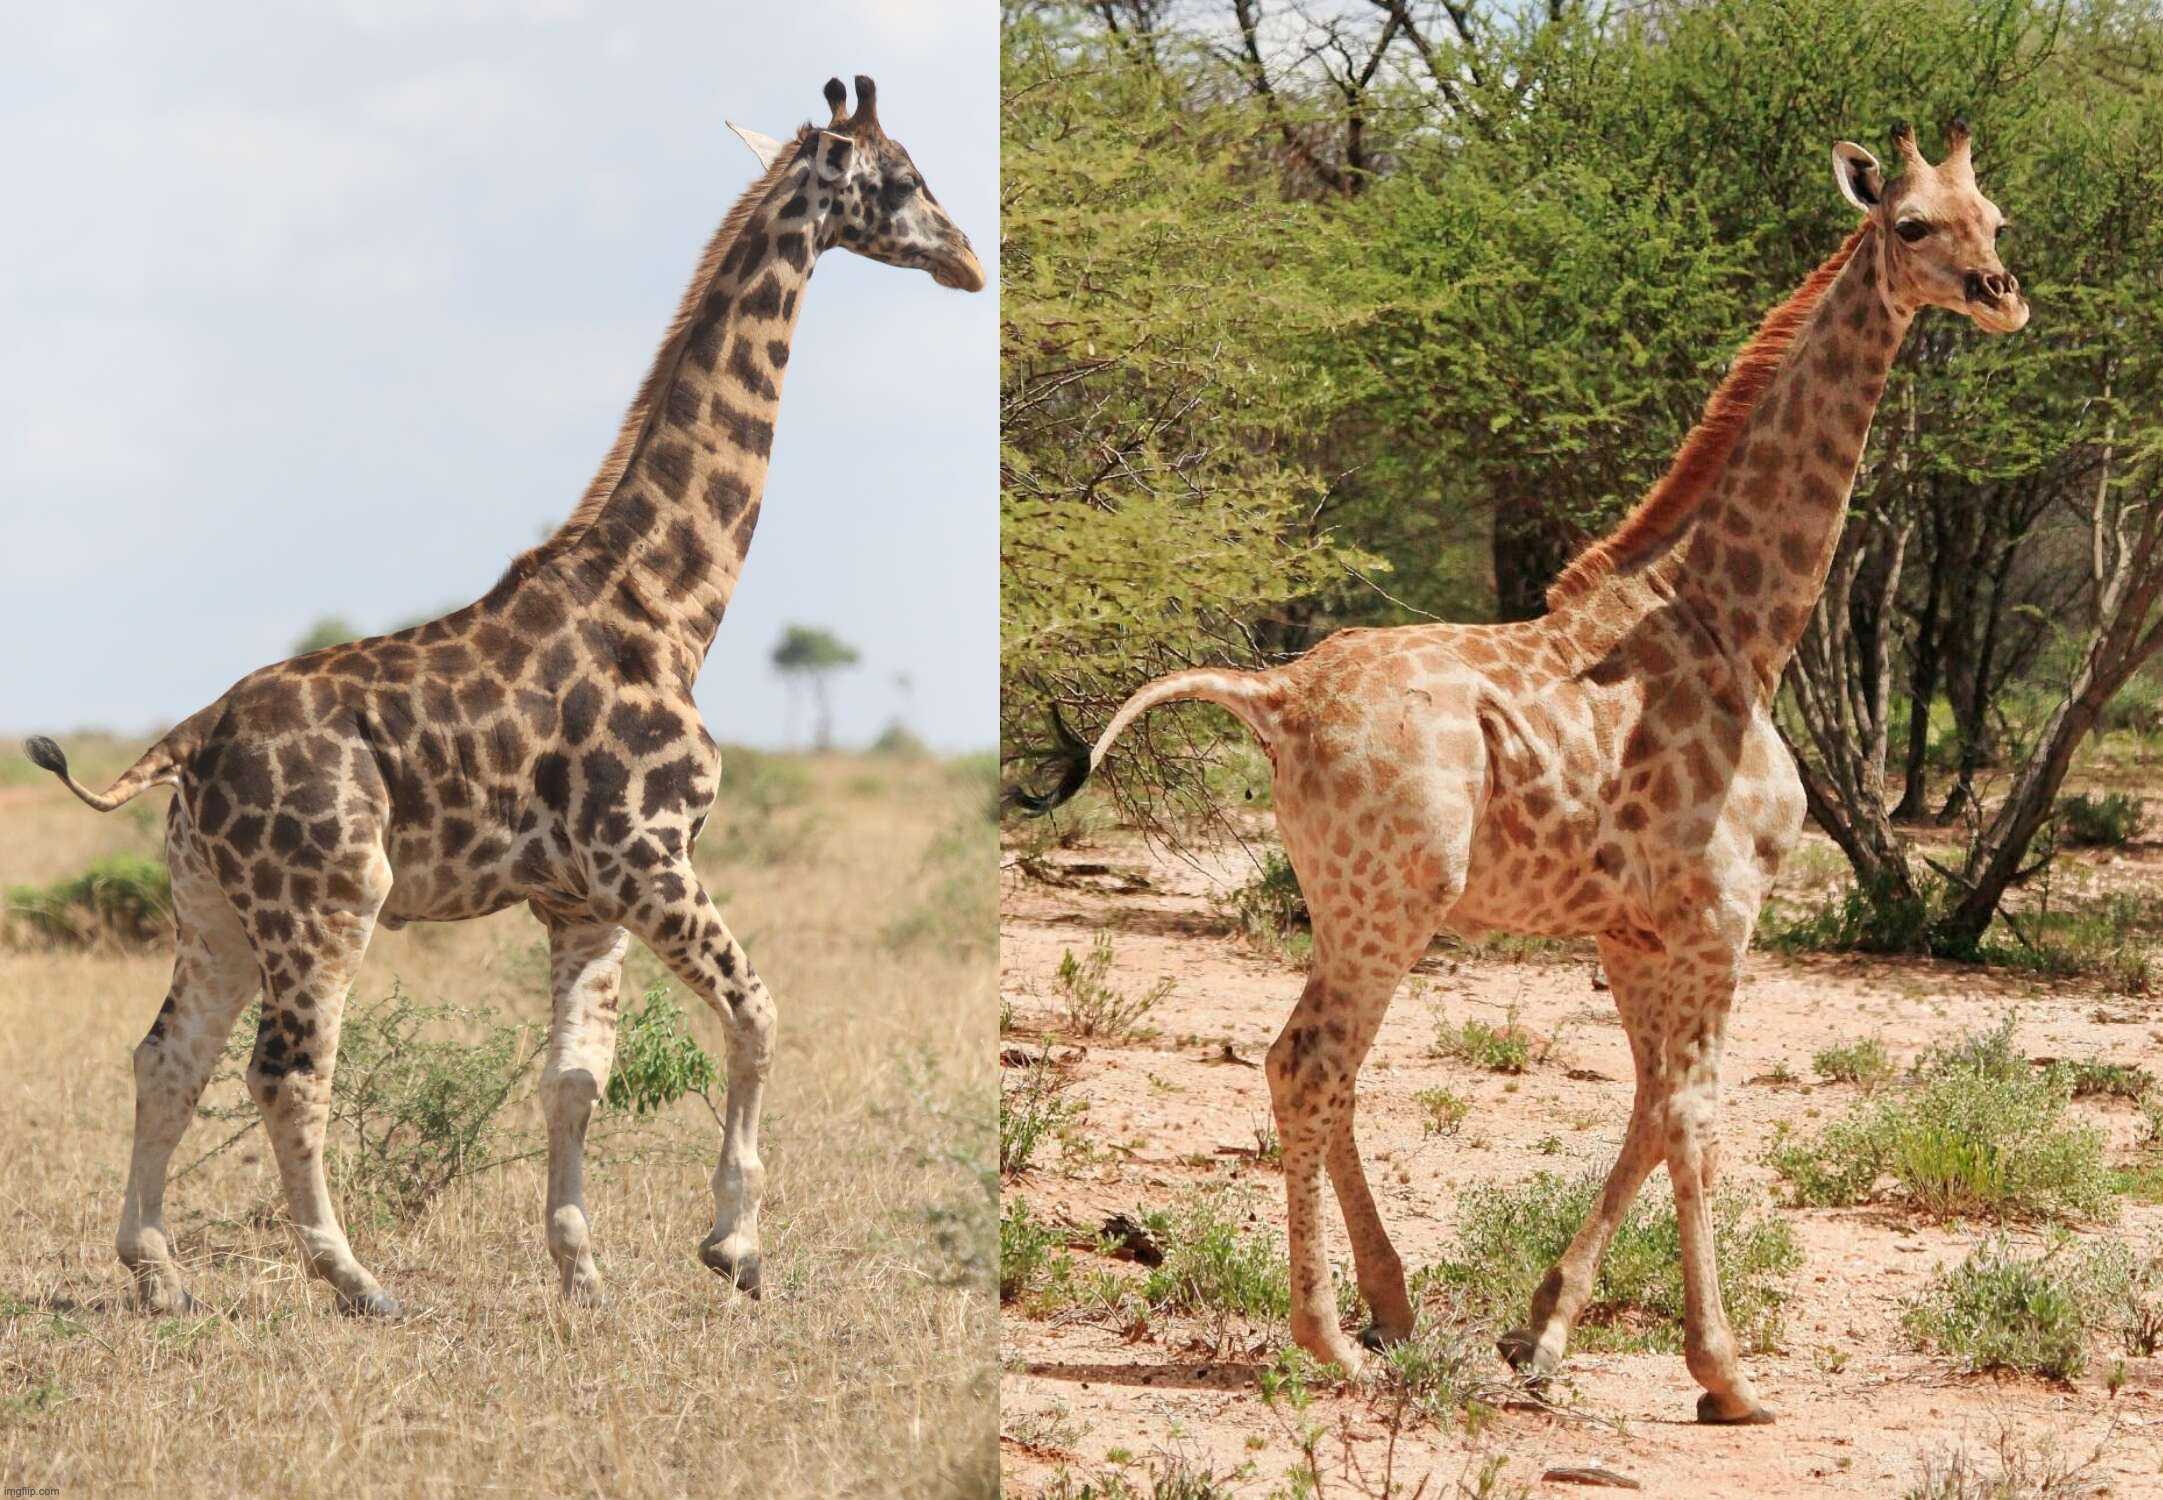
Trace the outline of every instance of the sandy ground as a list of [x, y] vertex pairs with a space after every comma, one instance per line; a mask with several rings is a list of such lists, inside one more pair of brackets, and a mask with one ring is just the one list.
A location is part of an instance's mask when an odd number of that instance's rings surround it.
[[[1320, 1396], [1304, 1419], [1329, 1431], [1319, 1452], [1325, 1493], [1582, 1493], [1539, 1476], [1554, 1465], [1604, 1466], [1665, 1495], [1899, 1495], [1918, 1479], [1923, 1459], [1957, 1443], [1992, 1444], [2006, 1425], [2077, 1460], [2104, 1446], [2091, 1477], [2115, 1496], [2163, 1495], [2163, 1360], [2130, 1360], [2115, 1400], [2102, 1386], [2103, 1356], [2079, 1385], [1959, 1376], [1901, 1341], [1899, 1306], [1984, 1236], [1978, 1225], [1930, 1226], [1893, 1209], [1785, 1210], [1803, 1250], [1779, 1352], [1747, 1362], [1779, 1425], [1758, 1429], [1701, 1428], [1689, 1420], [1697, 1391], [1677, 1355], [1571, 1353], [1557, 1399], [1564, 1413], [1506, 1407], [1472, 1434], [1425, 1425], [1395, 1434], [1374, 1402], [1355, 1389]], [[1071, 1163], [1054, 1151], [1014, 1183], [1036, 1214], [1091, 1233], [1110, 1212], [1163, 1204], [1205, 1183], [1249, 1183], [1261, 1221], [1282, 1234], [1282, 1180], [1252, 1153], [1269, 1102], [1258, 1064], [1300, 989], [1299, 971], [1255, 951], [1211, 905], [1210, 896], [1252, 873], [1244, 853], [1183, 863], [1123, 837], [1051, 861], [1092, 871], [1054, 885], [1006, 873], [1001, 983], [1013, 1044], [1076, 1051], [1052, 1031], [1056, 965], [1104, 930], [1116, 945], [1112, 984], [1138, 990], [1169, 976], [1175, 987], [1148, 1018], [1157, 1035], [1129, 1045], [1091, 1041], [1070, 1066], [1091, 1149]], [[1362, 1077], [1359, 1135], [1382, 1212], [1409, 1269], [1437, 1260], [1466, 1185], [1606, 1168], [1618, 1146], [1631, 1092], [1628, 1047], [1588, 957], [1505, 961], [1437, 947], [1399, 994]], [[1146, 1495], [1148, 1467], [1172, 1456], [1212, 1471], [1235, 1494], [1270, 1494], [1300, 1461], [1293, 1419], [1261, 1399], [1256, 1378], [1287, 1337], [1274, 1326], [1222, 1331], [1160, 1319], [1140, 1338], [1066, 1314], [1034, 1319], [1009, 1308], [1003, 1320], [1002, 1462], [1009, 1493], [1028, 1494], [1122, 1468]], [[1725, 1178], [1769, 1205], [1771, 1176], [1761, 1157], [1779, 1122], [1806, 1129], [1844, 1112], [1858, 1091], [1814, 1081], [1810, 1058], [1820, 1046], [1878, 1034], [1903, 1066], [1926, 1045], [1991, 1025], [2017, 1005], [2020, 1044], [2028, 1054], [2163, 1063], [2163, 1005], [1922, 962], [1792, 959], [1754, 954], [1731, 1030], [1724, 1081]], [[1521, 1078], [1503, 1077], [1430, 1054], [1437, 1019], [1502, 1021], [1512, 1010], [1553, 1052]], [[1471, 1112], [1455, 1137], [1425, 1133], [1415, 1093], [1439, 1085], [1471, 1098]], [[2131, 1202], [2108, 1232], [2141, 1243], [2163, 1232], [2163, 1208]], [[2139, 1123], [2130, 1106], [2081, 1103], [2124, 1151]], [[2151, 853], [2117, 860], [2112, 878], [2141, 883], [2163, 870]], [[1331, 1205], [1331, 1255], [1349, 1277], [1349, 1255]], [[1825, 871], [1823, 851], [1794, 865], [1798, 882]], [[1483, 1468], [1499, 1459], [1492, 1492], [1477, 1487]], [[1783, 1063], [1796, 1082], [1768, 1079]]]

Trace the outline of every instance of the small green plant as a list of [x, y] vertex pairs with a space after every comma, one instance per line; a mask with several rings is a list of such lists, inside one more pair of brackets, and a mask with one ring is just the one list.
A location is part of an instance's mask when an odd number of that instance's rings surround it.
[[602, 1101], [610, 1109], [644, 1119], [689, 1094], [699, 1094], [713, 1110], [710, 1090], [720, 1081], [712, 1059], [690, 1033], [686, 1013], [672, 1000], [668, 986], [657, 982], [646, 991], [639, 1006], [620, 1018], [615, 1060]]
[[114, 854], [93, 862], [82, 874], [44, 886], [15, 886], [6, 892], [6, 912], [12, 936], [28, 936], [53, 946], [79, 948], [107, 945], [126, 948], [147, 947], [167, 941], [172, 931], [172, 901], [169, 871], [161, 860], [133, 854]]
[[1976, 1248], [1959, 1266], [1938, 1276], [1904, 1313], [1902, 1326], [1916, 1345], [1952, 1356], [1964, 1371], [2011, 1370], [2068, 1381], [2085, 1370], [2089, 1357], [2089, 1325], [2100, 1313], [2101, 1292], [2097, 1263], [2069, 1240], [2062, 1240], [2036, 1256], [2022, 1256], [2001, 1240], [1991, 1240]]
[[2106, 1097], [2137, 1102], [2147, 1096], [2155, 1083], [2154, 1075], [2143, 1066], [2100, 1059], [2074, 1060], [2065, 1064], [2073, 1098]]
[[1438, 1018], [1432, 1052], [1437, 1056], [1455, 1059], [1492, 1072], [1514, 1075], [1524, 1073], [1534, 1060], [1532, 1034], [1517, 1023], [1517, 1012], [1512, 1008], [1499, 1028], [1474, 1017], [1455, 1027]]
[[1063, 1468], [1042, 1493], [1046, 1500], [1232, 1500], [1240, 1492], [1205, 1466], [1182, 1458], [1166, 1456], [1138, 1480], [1118, 1471], [1078, 1476]]
[[1413, 1097], [1421, 1109], [1423, 1134], [1449, 1136], [1457, 1134], [1469, 1112], [1470, 1100], [1446, 1088], [1434, 1087], [1419, 1091]]
[[[1569, 1178], [1543, 1171], [1521, 1185], [1476, 1185], [1464, 1194], [1453, 1245], [1439, 1264], [1419, 1274], [1421, 1293], [1446, 1292], [1452, 1310], [1483, 1327], [1502, 1328], [1522, 1318], [1536, 1286], [1558, 1260], [1596, 1202], [1605, 1181], [1597, 1172]], [[1580, 1340], [1587, 1348], [1675, 1350], [1681, 1346], [1683, 1306], [1680, 1236], [1671, 1194], [1648, 1190], [1633, 1204], [1615, 1233], [1580, 1325]], [[1782, 1283], [1800, 1264], [1801, 1254], [1790, 1228], [1775, 1216], [1750, 1216], [1741, 1197], [1723, 1193], [1714, 1198], [1712, 1215], [1722, 1294], [1739, 1346], [1754, 1352], [1774, 1347], [1780, 1335], [1786, 1296]]]
[[1029, 1170], [1039, 1146], [1065, 1129], [1084, 1109], [1079, 1101], [1065, 1097], [1070, 1080], [1049, 1061], [1041, 1058], [1018, 1071], [1021, 1076], [1013, 1085], [1002, 1082], [999, 1104], [999, 1177], [1009, 1181]]
[[1174, 981], [1167, 976], [1145, 991], [1129, 992], [1113, 987], [1108, 980], [1115, 958], [1109, 934], [1097, 933], [1086, 958], [1078, 958], [1071, 949], [1064, 951], [1054, 977], [1070, 1030], [1076, 1035], [1121, 1040], [1142, 1036], [1144, 1019], [1174, 989]]
[[1014, 1303], [1025, 1297], [1051, 1264], [1054, 1252], [1064, 1241], [1055, 1229], [1034, 1218], [1025, 1198], [1010, 1194], [999, 1219], [999, 1296], [1002, 1303]]
[[1813, 1070], [1826, 1081], [1875, 1087], [1891, 1079], [1896, 1070], [1882, 1042], [1875, 1037], [1856, 1042], [1828, 1047], [1817, 1052], [1812, 1059]]
[[1806, 1141], [1778, 1138], [1769, 1157], [1799, 1206], [1846, 1206], [1873, 1198], [1882, 1179], [1890, 1177], [1910, 1205], [1934, 1217], [1965, 1215], [1996, 1221], [2072, 1222], [2100, 1217], [2110, 1209], [2112, 1181], [2104, 1163], [2102, 1132], [2064, 1119], [2072, 1084], [2063, 1067], [2037, 1071], [2013, 1049], [2011, 1018], [2005, 1024], [1924, 1055], [1915, 1085], [1897, 1096], [1871, 1101]]
[[[532, 1140], [512, 1127], [507, 1106], [529, 1087], [544, 1046], [525, 1025], [503, 1023], [491, 1009], [418, 1003], [396, 982], [386, 997], [348, 1005], [342, 1020], [329, 1114], [327, 1160], [348, 1212], [365, 1211], [384, 1221], [410, 1221], [454, 1183], [534, 1153]], [[246, 1065], [260, 1021], [259, 1008], [232, 1033], [214, 1081], [237, 1079]], [[251, 1128], [257, 1112], [251, 1103], [204, 1108], [206, 1115], [248, 1122], [186, 1169], [225, 1149]]]
[[1293, 961], [1303, 960], [1311, 948], [1311, 917], [1295, 870], [1283, 851], [1272, 850], [1265, 854], [1255, 875], [1222, 901], [1248, 942], [1263, 953]]
[[2113, 792], [2101, 795], [2079, 793], [2061, 798], [2054, 809], [2059, 839], [2065, 844], [2078, 847], [2114, 847], [2123, 845], [2138, 837], [2144, 825], [2144, 811], [2139, 798], [2129, 793]]
[[1242, 1227], [1230, 1195], [1222, 1191], [1207, 1191], [1185, 1199], [1166, 1214], [1149, 1216], [1145, 1223], [1164, 1250], [1164, 1261], [1150, 1271], [1141, 1291], [1148, 1304], [1161, 1310], [1218, 1311], [1259, 1320], [1281, 1320], [1289, 1316], [1289, 1268], [1273, 1233]]

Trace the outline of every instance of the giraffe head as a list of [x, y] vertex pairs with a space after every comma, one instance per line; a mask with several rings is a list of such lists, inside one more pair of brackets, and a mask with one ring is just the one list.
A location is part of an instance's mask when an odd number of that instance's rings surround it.
[[1836, 180], [1843, 195], [1878, 226], [1887, 296], [1908, 308], [1934, 305], [1967, 315], [1978, 327], [1993, 333], [2013, 332], [2026, 325], [2030, 311], [2016, 279], [1999, 259], [1999, 244], [2008, 220], [1978, 187], [1973, 170], [1967, 124], [1957, 121], [1947, 130], [1947, 155], [1934, 166], [1924, 158], [1909, 124], [1896, 125], [1893, 138], [1902, 160], [1899, 175], [1885, 180], [1877, 160], [1863, 147], [1843, 140], [1834, 146]]
[[926, 269], [940, 285], [973, 292], [984, 288], [985, 275], [968, 239], [931, 192], [904, 146], [885, 134], [876, 113], [876, 86], [871, 77], [856, 75], [856, 110], [847, 111], [847, 90], [839, 78], [829, 79], [823, 92], [832, 114], [825, 127], [806, 127], [788, 144], [732, 125], [769, 170], [784, 156], [811, 163], [814, 188], [804, 209], [814, 222], [814, 242], [821, 251], [837, 245], [886, 264]]

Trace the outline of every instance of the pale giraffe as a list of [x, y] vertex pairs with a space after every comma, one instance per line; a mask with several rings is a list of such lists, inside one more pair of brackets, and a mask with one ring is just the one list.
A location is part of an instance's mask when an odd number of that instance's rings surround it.
[[1071, 796], [1136, 716], [1166, 701], [1200, 698], [1226, 707], [1260, 738], [1272, 759], [1277, 823], [1313, 915], [1314, 961], [1304, 994], [1268, 1055], [1266, 1070], [1286, 1166], [1294, 1340], [1317, 1357], [1356, 1369], [1362, 1355], [1339, 1327], [1320, 1232], [1320, 1174], [1326, 1165], [1348, 1228], [1373, 1347], [1406, 1337], [1414, 1321], [1405, 1281], [1364, 1179], [1353, 1130], [1355, 1077], [1396, 988], [1439, 928], [1595, 937], [1633, 1053], [1637, 1093], [1622, 1147], [1596, 1208], [1535, 1293], [1528, 1327], [1505, 1335], [1501, 1352], [1536, 1379], [1557, 1367], [1611, 1234], [1654, 1164], [1665, 1160], [1677, 1200], [1686, 1296], [1686, 1365], [1705, 1390], [1697, 1414], [1706, 1422], [1769, 1422], [1739, 1362], [1719, 1296], [1706, 1194], [1715, 1174], [1717, 1086], [1724, 1027], [1766, 886], [1803, 825], [1802, 786], [1771, 719], [1771, 697], [1823, 586], [1875, 407], [1910, 320], [1926, 304], [1960, 312], [1993, 333], [2023, 327], [2028, 307], [1994, 249], [2005, 220], [1973, 180], [1966, 127], [1954, 125], [1945, 161], [1931, 167], [1905, 126], [1895, 131], [1904, 171], [1888, 184], [1868, 151], [1847, 142], [1833, 148], [1837, 185], [1864, 222], [1757, 330], [1661, 480], [1610, 536], [1586, 551], [1549, 590], [1550, 613], [1532, 622], [1341, 631], [1292, 664], [1264, 672], [1188, 671], [1152, 682], [1123, 703], [1092, 749], [1055, 724], [1065, 775], [1052, 793], [1015, 800], [1040, 812]]
[[783, 142], [738, 129], [764, 168], [712, 237], [611, 451], [568, 522], [471, 606], [416, 628], [312, 653], [253, 673], [167, 735], [100, 797], [75, 782], [51, 739], [32, 739], [28, 753], [92, 807], [109, 811], [152, 785], [174, 785], [166, 838], [178, 935], [172, 989], [134, 1058], [138, 1114], [117, 1248], [148, 1310], [191, 1307], [161, 1211], [168, 1165], [232, 1025], [260, 990], [263, 1013], [246, 1081], [263, 1114], [307, 1268], [330, 1281], [344, 1310], [390, 1316], [401, 1309], [353, 1255], [326, 1186], [321, 1154], [342, 1008], [374, 926], [471, 918], [526, 902], [548, 929], [554, 1015], [540, 1091], [550, 1145], [545, 1234], [566, 1294], [588, 1300], [600, 1292], [581, 1189], [584, 1132], [612, 1066], [621, 965], [634, 935], [720, 1014], [729, 1036], [725, 1121], [703, 1262], [755, 1297], [760, 1290], [758, 1121], [774, 1036], [775, 1004], [694, 874], [691, 852], [718, 784], [719, 754], [694, 705], [693, 686], [743, 565], [758, 514], [798, 304], [819, 253], [837, 245], [971, 292], [985, 283], [973, 250], [877, 119], [873, 81], [859, 75], [853, 115], [838, 78], [824, 88], [832, 118]]

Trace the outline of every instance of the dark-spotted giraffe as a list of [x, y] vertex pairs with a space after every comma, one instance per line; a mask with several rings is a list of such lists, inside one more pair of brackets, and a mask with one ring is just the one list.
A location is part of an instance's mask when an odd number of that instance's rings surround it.
[[1263, 739], [1273, 762], [1276, 818], [1314, 919], [1314, 962], [1304, 993], [1266, 1062], [1287, 1180], [1294, 1340], [1318, 1357], [1356, 1368], [1361, 1353], [1339, 1327], [1320, 1232], [1320, 1178], [1326, 1167], [1349, 1231], [1372, 1344], [1405, 1338], [1414, 1322], [1404, 1276], [1365, 1181], [1353, 1131], [1355, 1079], [1395, 990], [1438, 928], [1595, 937], [1633, 1050], [1637, 1095], [1620, 1154], [1595, 1209], [1535, 1293], [1528, 1327], [1504, 1336], [1502, 1353], [1537, 1377], [1556, 1368], [1614, 1230], [1651, 1168], [1664, 1160], [1676, 1194], [1686, 1297], [1685, 1355], [1705, 1422], [1770, 1421], [1742, 1370], [1720, 1301], [1707, 1199], [1715, 1170], [1718, 1072], [1726, 1023], [1761, 900], [1804, 819], [1802, 785], [1771, 720], [1771, 698], [1822, 589], [1875, 408], [1910, 320], [1926, 305], [1954, 310], [1994, 333], [2023, 327], [2028, 307], [1994, 249], [2004, 219], [1973, 179], [1966, 128], [1954, 127], [1947, 159], [1933, 168], [1901, 128], [1902, 175], [1888, 183], [1863, 147], [1835, 146], [1837, 185], [1864, 221], [1746, 345], [1664, 477], [1612, 534], [1580, 557], [1550, 590], [1548, 615], [1525, 623], [1345, 631], [1276, 671], [1179, 673], [1145, 686], [1120, 708], [1092, 749], [1058, 726], [1065, 776], [1051, 793], [1015, 800], [1042, 811], [1071, 795], [1138, 714], [1167, 701], [1199, 698], [1225, 706]]
[[692, 870], [691, 851], [718, 783], [719, 755], [694, 706], [693, 685], [741, 570], [757, 517], [793, 327], [817, 255], [836, 245], [973, 292], [985, 282], [973, 249], [878, 122], [873, 81], [858, 76], [853, 114], [839, 79], [825, 85], [832, 118], [783, 142], [740, 130], [765, 167], [710, 241], [610, 455], [568, 522], [471, 606], [419, 627], [305, 655], [255, 672], [164, 737], [102, 796], [77, 784], [52, 740], [32, 739], [28, 753], [92, 807], [109, 811], [154, 784], [175, 786], [166, 832], [178, 937], [171, 992], [134, 1056], [138, 1118], [117, 1247], [146, 1308], [166, 1313], [190, 1306], [161, 1212], [168, 1165], [232, 1024], [259, 991], [263, 1015], [246, 1081], [264, 1117], [305, 1261], [349, 1311], [394, 1316], [400, 1308], [353, 1255], [325, 1184], [322, 1149], [342, 1007], [375, 926], [471, 918], [525, 902], [547, 927], [554, 1013], [540, 1092], [549, 1135], [546, 1239], [568, 1295], [590, 1299], [599, 1289], [580, 1189], [584, 1131], [612, 1064], [621, 963], [635, 935], [721, 1015], [729, 1035], [728, 1086], [712, 1226], [699, 1257], [752, 1296], [760, 1290], [758, 1125], [776, 1006]]

